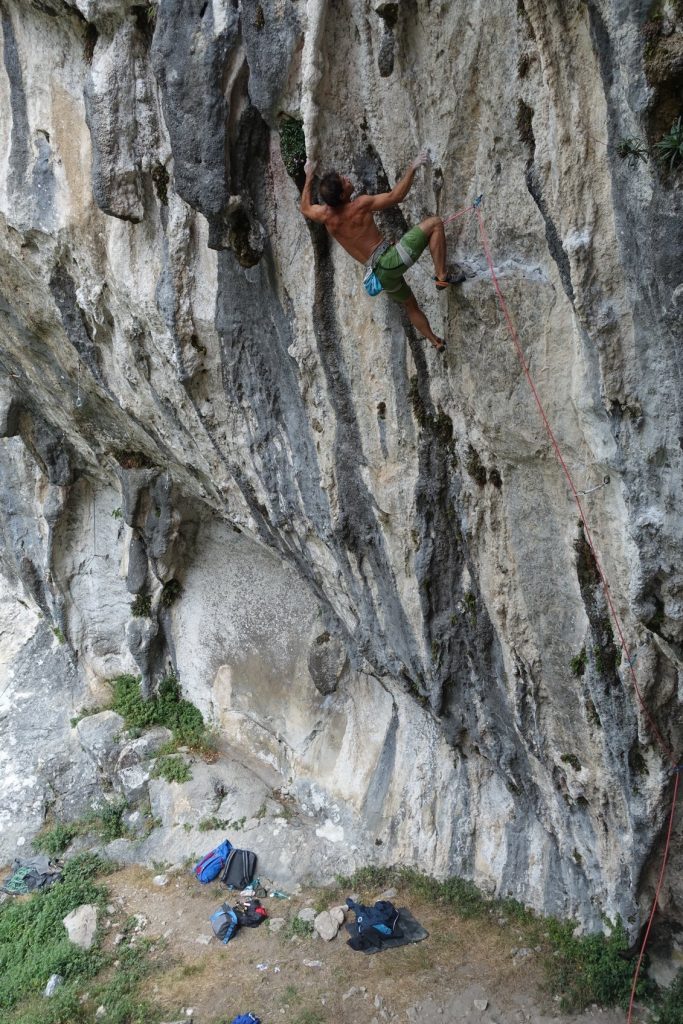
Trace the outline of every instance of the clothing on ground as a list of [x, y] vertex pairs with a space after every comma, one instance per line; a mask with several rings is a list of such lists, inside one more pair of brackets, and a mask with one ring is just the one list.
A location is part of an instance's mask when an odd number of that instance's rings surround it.
[[380, 258], [375, 268], [375, 273], [382, 285], [383, 289], [394, 301], [402, 303], [408, 300], [412, 295], [412, 291], [403, 279], [403, 274], [421, 255], [428, 243], [427, 235], [419, 226], [415, 226], [403, 235], [399, 242], [389, 248]]

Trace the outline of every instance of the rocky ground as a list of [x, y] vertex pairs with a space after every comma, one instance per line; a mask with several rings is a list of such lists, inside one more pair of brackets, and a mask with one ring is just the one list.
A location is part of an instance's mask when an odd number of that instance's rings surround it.
[[[180, 1007], [197, 1024], [214, 1024], [250, 1010], [265, 1022], [283, 1021], [293, 1024], [412, 1022], [475, 1024], [598, 1024], [616, 1024], [624, 1019], [622, 1011], [591, 1008], [579, 1016], [562, 1015], [552, 993], [545, 990], [541, 954], [523, 947], [522, 938], [513, 925], [459, 919], [443, 907], [410, 899], [410, 909], [429, 931], [429, 937], [421, 943], [372, 955], [352, 951], [340, 933], [331, 943], [314, 936], [292, 936], [291, 922], [302, 909], [330, 906], [344, 894], [340, 891], [305, 889], [286, 900], [264, 899], [271, 920], [257, 929], [242, 929], [226, 947], [213, 940], [208, 916], [225, 898], [225, 889], [219, 885], [199, 886], [187, 872], [165, 873], [163, 886], [153, 872], [138, 867], [125, 869], [110, 877], [112, 915], [105, 922], [108, 946], [114, 943], [124, 922], [133, 914], [142, 914], [140, 935], [165, 937], [167, 969], [158, 973], [145, 994], [156, 997], [164, 1007]], [[405, 905], [405, 894], [397, 893], [395, 903]], [[645, 1011], [638, 1011], [634, 1021], [645, 1021]]]

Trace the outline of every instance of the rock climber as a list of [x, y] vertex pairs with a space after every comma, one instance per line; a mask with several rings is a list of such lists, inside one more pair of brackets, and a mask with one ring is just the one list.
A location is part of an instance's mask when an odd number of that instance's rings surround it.
[[445, 351], [445, 341], [434, 334], [426, 317], [419, 307], [411, 290], [402, 275], [419, 257], [428, 244], [434, 265], [436, 289], [442, 290], [466, 280], [461, 270], [448, 272], [446, 261], [447, 248], [443, 220], [438, 216], [429, 217], [408, 231], [393, 245], [383, 239], [373, 219], [373, 214], [401, 203], [409, 192], [417, 169], [428, 161], [428, 153], [424, 150], [412, 161], [405, 174], [391, 191], [374, 195], [361, 195], [351, 200], [354, 187], [349, 178], [332, 171], [324, 175], [318, 188], [323, 204], [312, 204], [311, 192], [316, 163], [308, 160], [305, 165], [305, 183], [302, 194], [300, 208], [304, 216], [313, 221], [323, 224], [335, 240], [355, 259], [374, 272], [382, 287], [393, 300], [403, 305], [411, 323], [439, 351]]

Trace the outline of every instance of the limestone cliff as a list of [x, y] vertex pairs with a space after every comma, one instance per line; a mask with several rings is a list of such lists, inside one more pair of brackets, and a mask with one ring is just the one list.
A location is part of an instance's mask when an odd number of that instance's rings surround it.
[[[487, 889], [598, 927], [604, 914], [636, 928], [649, 901], [672, 784], [671, 771], [640, 710], [610, 622], [596, 567], [500, 312], [475, 218], [466, 216], [448, 226], [450, 251], [472, 274], [457, 293], [435, 294], [428, 254], [408, 276], [417, 297], [449, 348], [444, 358], [431, 351], [385, 297], [366, 298], [360, 267], [299, 213], [298, 122], [320, 167], [347, 169], [361, 190], [390, 187], [423, 145], [432, 153], [405, 202], [382, 226], [393, 237], [429, 213], [448, 214], [484, 192], [483, 214], [498, 274], [539, 392], [582, 497], [637, 668], [639, 685], [667, 743], [680, 752], [683, 618], [681, 579], [681, 353], [683, 302], [681, 175], [633, 154], [625, 139], [653, 146], [679, 114], [683, 77], [682, 4], [639, 0], [259, 0], [0, 0], [3, 60], [0, 82], [0, 293], [2, 576], [2, 856], [39, 829], [47, 808], [75, 815], [98, 783], [80, 764], [70, 713], [102, 698], [107, 678], [136, 671], [148, 693], [171, 663], [185, 691], [230, 743], [276, 770], [321, 824], [321, 834], [356, 856], [471, 877]], [[680, 816], [661, 909], [674, 928], [682, 921]]]

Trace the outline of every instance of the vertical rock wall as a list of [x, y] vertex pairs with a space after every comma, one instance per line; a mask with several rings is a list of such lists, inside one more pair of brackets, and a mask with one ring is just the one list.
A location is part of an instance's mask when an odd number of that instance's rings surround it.
[[[309, 152], [371, 191], [390, 187], [419, 149], [428, 145], [433, 161], [382, 227], [393, 237], [431, 212], [446, 214], [480, 194], [495, 265], [539, 392], [582, 497], [648, 705], [671, 748], [680, 750], [681, 638], [681, 176], [650, 161], [621, 155], [624, 138], [655, 143], [674, 118], [683, 42], [681, 5], [616, 2], [439, 2], [161, 0], [157, 5], [99, 0], [1, 0], [3, 67], [0, 78], [0, 361], [3, 369], [1, 477], [4, 603], [21, 600], [63, 636], [70, 668], [52, 670], [52, 686], [96, 693], [116, 671], [138, 671], [148, 692], [171, 664], [188, 694], [226, 735], [279, 769], [339, 840], [377, 858], [472, 877], [489, 889], [592, 925], [618, 914], [634, 929], [647, 898], [672, 779], [641, 713], [610, 622], [597, 571], [496, 300], [475, 217], [465, 216], [448, 227], [449, 248], [472, 272], [465, 286], [445, 297], [434, 292], [428, 255], [408, 275], [416, 296], [449, 347], [444, 358], [429, 350], [387, 298], [367, 299], [358, 265], [298, 213], [297, 166], [285, 167], [278, 137], [284, 118], [303, 118]], [[32, 642], [7, 630], [6, 689], [11, 698], [25, 684]], [[680, 920], [680, 894], [672, 881], [661, 902], [672, 923]]]

